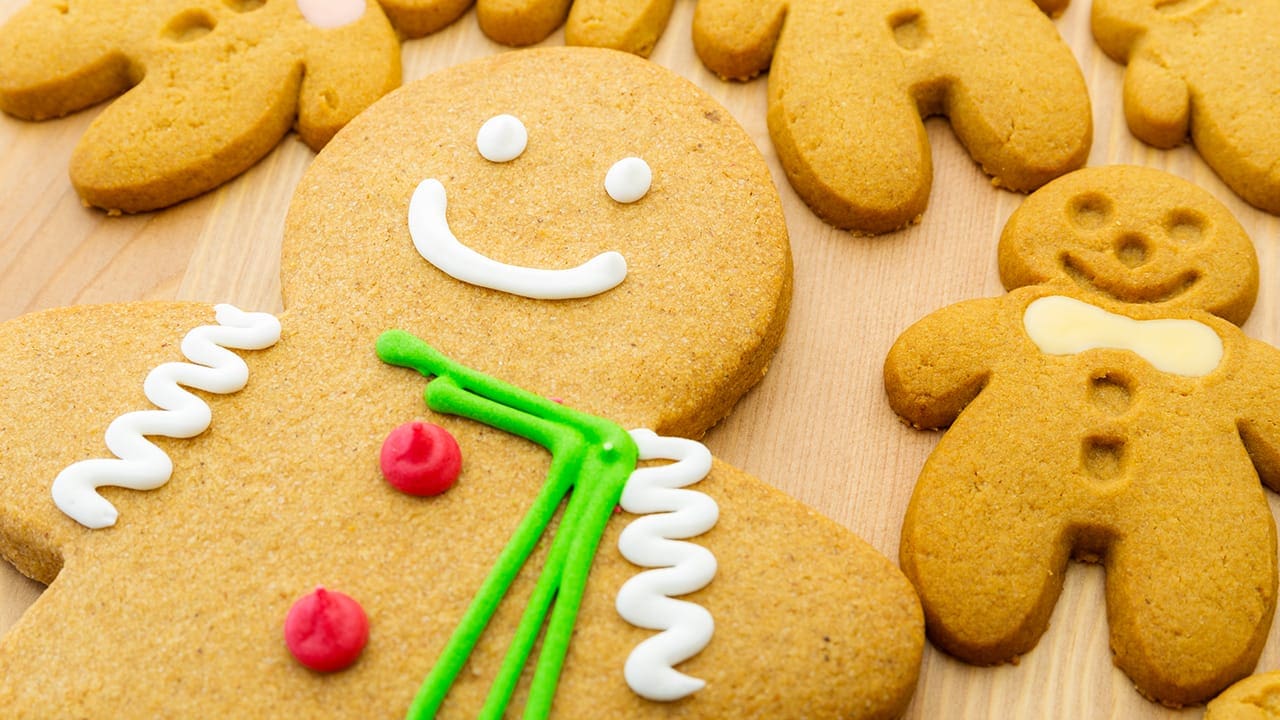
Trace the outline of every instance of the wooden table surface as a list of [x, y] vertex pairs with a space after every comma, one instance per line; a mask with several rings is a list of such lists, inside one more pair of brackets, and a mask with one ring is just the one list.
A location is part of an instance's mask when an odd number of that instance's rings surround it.
[[[795, 297], [785, 340], [768, 376], [706, 440], [718, 456], [763, 478], [849, 527], [896, 561], [901, 522], [915, 478], [938, 435], [909, 429], [889, 409], [882, 390], [881, 363], [894, 338], [911, 323], [936, 309], [963, 299], [1001, 294], [994, 253], [1000, 228], [1023, 196], [998, 190], [962, 150], [943, 118], [927, 122], [936, 171], [930, 206], [919, 226], [876, 238], [855, 237], [822, 224], [791, 191], [772, 151], [765, 124], [765, 80], [724, 84], [701, 66], [689, 40], [694, 0], [678, 0], [670, 25], [651, 58], [692, 80], [724, 104], [747, 130], [769, 162], [784, 203], [795, 259]], [[246, 309], [281, 310], [277, 272], [283, 220], [293, 187], [314, 155], [293, 135], [248, 173], [209, 194], [161, 212], [116, 218], [82, 207], [65, 174], [72, 147], [97, 111], [92, 109], [60, 120], [30, 124], [0, 115], [0, 320], [54, 306], [142, 299], [232, 302]], [[1201, 708], [1172, 711], [1143, 700], [1110, 661], [1101, 568], [1073, 563], [1047, 635], [1019, 664], [983, 669], [968, 666], [928, 647], [908, 718], [1127, 718], [1199, 717]], [[1261, 291], [1246, 333], [1277, 345], [1280, 336], [1280, 219], [1255, 210], [1232, 194], [1188, 145], [1167, 152], [1146, 147], [1129, 135], [1119, 105], [1122, 69], [1103, 55], [1089, 33], [1089, 0], [1076, 0], [1056, 24], [1081, 64], [1093, 101], [1095, 139], [1088, 165], [1132, 163], [1165, 169], [1198, 183], [1228, 205], [1255, 241], [1261, 265]], [[507, 49], [485, 39], [472, 11], [441, 33], [403, 44], [406, 83], [450, 64]], [[0, 629], [8, 628], [42, 589], [0, 562]], [[1259, 670], [1280, 668], [1280, 627], [1273, 627]], [[0, 0], [0, 19], [6, 18], [27, 0]], [[564, 43], [559, 32], [546, 42]]]

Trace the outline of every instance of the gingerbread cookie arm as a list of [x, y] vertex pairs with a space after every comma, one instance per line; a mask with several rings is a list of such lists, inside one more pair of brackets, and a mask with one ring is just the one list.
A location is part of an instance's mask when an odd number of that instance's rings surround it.
[[603, 47], [626, 51], [646, 57], [650, 54], [664, 30], [672, 10], [673, 0], [632, 0], [626, 3], [615, 0], [576, 0], [569, 14], [565, 30], [566, 44]]
[[1148, 3], [1137, 0], [1100, 0], [1091, 7], [1091, 30], [1101, 49], [1116, 62], [1127, 65], [1123, 85], [1123, 105], [1127, 124], [1136, 137], [1156, 147], [1171, 148], [1186, 139], [1190, 115], [1190, 92], [1185, 79], [1176, 73], [1152, 48], [1152, 29], [1163, 23], [1160, 14]]
[[747, 80], [768, 68], [787, 10], [787, 0], [700, 0], [695, 9], [692, 32], [695, 49], [702, 62], [711, 70], [724, 79]]
[[479, 0], [476, 4], [477, 18], [481, 30], [494, 41], [511, 46], [525, 46], [534, 44], [544, 39], [564, 22], [568, 14], [571, 0]]
[[39, 120], [62, 116], [118, 95], [136, 82], [136, 69], [119, 49], [118, 34], [126, 30], [118, 26], [95, 22], [82, 16], [79, 6], [50, 0], [38, 0], [19, 11], [0, 28], [0, 56], [5, 59], [0, 65], [0, 109], [21, 119]]
[[1239, 345], [1249, 355], [1247, 362], [1253, 367], [1237, 374], [1243, 380], [1233, 391], [1236, 397], [1232, 406], [1239, 409], [1240, 415], [1236, 422], [1238, 431], [1256, 471], [1263, 484], [1274, 491], [1280, 492], [1280, 411], [1280, 381], [1268, 381], [1273, 376], [1272, 369], [1280, 365], [1280, 350], [1260, 341], [1247, 339]]
[[1125, 72], [1123, 87], [1123, 104], [1126, 121], [1132, 133], [1142, 141], [1159, 148], [1172, 148], [1187, 139], [1191, 112], [1190, 92], [1185, 79], [1151, 57], [1140, 54], [1131, 59]]
[[[24, 574], [44, 583], [52, 582], [76, 544], [95, 536], [57, 509], [50, 492], [53, 482], [63, 469], [79, 461], [109, 455], [103, 441], [104, 432], [114, 419], [130, 412], [155, 408], [142, 393], [146, 376], [162, 363], [185, 360], [176, 346], [191, 329], [215, 323], [212, 307], [202, 304], [132, 303], [106, 306], [79, 306], [23, 316], [0, 325], [0, 341], [7, 350], [0, 362], [0, 374], [12, 387], [21, 386], [23, 391], [0, 394], [0, 526], [0, 553]], [[109, 497], [125, 518], [146, 512], [145, 505], [156, 500], [147, 493], [109, 490]], [[157, 440], [163, 448], [178, 448], [188, 440]], [[34, 406], [47, 411], [33, 415], [29, 409]]]
[[358, 22], [338, 29], [313, 31], [308, 47], [304, 73], [298, 96], [296, 130], [306, 144], [314, 150], [320, 150], [333, 135], [356, 115], [384, 95], [399, 86], [401, 79], [399, 42], [386, 17], [370, 10]]
[[992, 359], [1002, 343], [990, 333], [974, 333], [974, 327], [993, 327], [999, 311], [1000, 300], [978, 299], [952, 305], [935, 312], [912, 325], [897, 339], [887, 355], [884, 367], [885, 386], [890, 405], [897, 414], [914, 427], [933, 429], [949, 426], [964, 408], [979, 394], [990, 378]]

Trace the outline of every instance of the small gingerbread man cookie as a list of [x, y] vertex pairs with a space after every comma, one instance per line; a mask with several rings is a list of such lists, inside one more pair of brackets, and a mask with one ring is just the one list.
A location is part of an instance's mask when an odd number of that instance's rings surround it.
[[922, 117], [946, 114], [959, 139], [996, 185], [1027, 192], [1085, 163], [1092, 137], [1090, 104], [1080, 69], [1051, 21], [1028, 0], [925, 0], [913, 3], [885, 0], [699, 0], [692, 29], [697, 53], [711, 70], [726, 78], [746, 79], [769, 68], [768, 126], [779, 158], [797, 192], [818, 215], [835, 226], [865, 233], [891, 232], [918, 220], [926, 207], [932, 182], [932, 164]]
[[1123, 88], [1123, 105], [1128, 126], [1138, 139], [1160, 148], [1170, 148], [1190, 138], [1203, 158], [1231, 189], [1252, 205], [1268, 212], [1280, 214], [1280, 128], [1274, 119], [1280, 115], [1280, 10], [1279, 0], [1096, 0], [1092, 7], [1092, 29], [1097, 42], [1111, 58], [1126, 65]]
[[1276, 530], [1262, 486], [1280, 488], [1280, 351], [1248, 337], [1238, 328], [1252, 308], [1258, 285], [1258, 266], [1251, 241], [1226, 208], [1199, 187], [1159, 171], [1130, 166], [1078, 170], [1031, 194], [1010, 219], [1000, 240], [998, 264], [1008, 295], [953, 304], [919, 321], [899, 337], [885, 360], [885, 385], [892, 408], [914, 427], [948, 428], [922, 470], [904, 521], [899, 560], [921, 595], [930, 638], [941, 648], [971, 663], [1009, 662], [1032, 649], [1047, 625], [1070, 558], [1100, 561], [1106, 569], [1107, 610], [1115, 662], [1149, 698], [1174, 706], [1204, 701], [1254, 669], [1276, 607]]
[[85, 203], [111, 211], [140, 212], [165, 207], [207, 191], [242, 173], [274, 148], [291, 126], [311, 148], [318, 150], [351, 118], [401, 82], [399, 40], [375, 0], [34, 0], [0, 27], [0, 109], [19, 118], [36, 120], [62, 116], [118, 96], [94, 121], [74, 149], [70, 169], [71, 181]]
[[282, 253], [284, 312], [280, 317], [176, 302], [76, 307], [25, 316], [0, 325], [0, 372], [15, 390], [0, 396], [0, 552], [50, 587], [0, 644], [0, 715], [7, 717], [500, 717], [715, 718], [890, 717], [903, 712], [914, 688], [924, 640], [923, 617], [911, 586], [893, 564], [853, 534], [713, 455], [695, 440], [760, 379], [781, 338], [790, 299], [791, 257], [780, 203], [764, 160], [726, 110], [676, 74], [629, 54], [598, 49], [555, 48], [504, 53], [438, 73], [391, 94], [352, 122], [307, 169], [291, 206]]

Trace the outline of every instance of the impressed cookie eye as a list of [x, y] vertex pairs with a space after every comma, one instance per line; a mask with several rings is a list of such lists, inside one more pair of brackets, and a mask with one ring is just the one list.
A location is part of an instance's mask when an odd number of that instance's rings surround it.
[[606, 174], [605, 183], [606, 190], [610, 197], [620, 203], [632, 203], [639, 200], [649, 191], [652, 180], [652, 171], [645, 161], [637, 157], [627, 157], [615, 163]]
[[520, 156], [527, 147], [528, 135], [527, 130], [519, 119], [509, 114], [500, 114], [489, 119], [481, 126], [476, 139], [478, 150], [483, 157], [492, 162], [499, 163], [507, 162]]

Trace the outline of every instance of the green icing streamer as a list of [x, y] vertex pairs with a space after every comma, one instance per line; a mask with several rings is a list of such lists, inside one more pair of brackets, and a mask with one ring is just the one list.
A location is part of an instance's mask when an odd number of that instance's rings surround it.
[[552, 458], [545, 484], [493, 566], [417, 694], [406, 716], [410, 720], [433, 717], [510, 587], [565, 498], [569, 499], [546, 561], [479, 718], [502, 718], [544, 624], [546, 628], [525, 708], [524, 718], [545, 718], [549, 714], [591, 566], [600, 539], [637, 460], [638, 451], [629, 434], [615, 424], [566, 407], [460, 365], [409, 333], [392, 329], [380, 335], [375, 348], [380, 359], [387, 363], [413, 369], [430, 378], [424, 397], [431, 410], [466, 417], [533, 441], [551, 451]]

